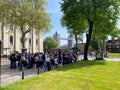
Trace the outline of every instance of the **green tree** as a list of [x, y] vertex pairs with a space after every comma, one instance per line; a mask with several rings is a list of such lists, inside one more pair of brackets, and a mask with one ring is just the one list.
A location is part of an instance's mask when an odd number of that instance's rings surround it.
[[1, 28], [0, 26], [1, 32], [1, 38], [2, 42], [1, 47], [1, 52], [3, 55], [3, 51], [4, 41], [4, 26], [7, 25], [8, 21], [7, 23], [8, 14], [8, 10], [9, 8], [7, 4], [6, 2], [5, 4], [5, 0], [1, 0], [0, 3], [0, 24]]
[[[85, 19], [84, 21], [83, 18], [80, 16], [76, 16], [76, 14], [74, 13], [72, 13], [67, 15], [65, 14], [64, 14], [61, 20], [62, 25], [63, 27], [67, 27], [68, 34], [69, 33], [73, 35], [74, 35], [77, 49], [78, 47], [78, 40], [80, 40], [82, 35], [85, 30], [87, 26]], [[76, 21], [79, 19], [79, 22]], [[83, 23], [83, 25], [80, 24]], [[81, 18], [80, 19], [80, 17], [81, 17]]]
[[59, 44], [56, 40], [51, 37], [46, 37], [46, 39], [44, 41], [44, 48], [46, 49], [50, 49], [59, 48]]
[[[113, 28], [116, 27], [119, 11], [119, 5], [120, 1], [118, 0], [62, 0], [61, 7], [61, 9], [67, 18], [69, 19], [69, 17], [71, 14], [75, 14], [75, 16], [79, 19], [72, 19], [72, 17], [70, 18], [72, 22], [79, 22], [80, 18], [81, 20], [81, 17], [83, 22], [87, 22], [87, 27], [88, 25], [87, 29], [88, 27], [86, 34], [86, 43], [84, 49], [84, 60], [88, 60], [87, 53], [88, 55], [88, 49], [91, 41], [92, 35], [94, 32], [95, 31], [101, 32], [104, 33], [104, 32], [108, 33], [115, 29]], [[82, 26], [86, 25], [83, 23], [78, 24]]]
[[[92, 44], [94, 42], [94, 43], [96, 42], [96, 44], [98, 48], [96, 49], [102, 52], [102, 51], [105, 51], [106, 48], [105, 47], [106, 44], [105, 43], [106, 43], [106, 40], [108, 40], [108, 36], [112, 36], [112, 37], [119, 37], [120, 31], [115, 24], [109, 25], [109, 27], [108, 26], [105, 26], [103, 29], [102, 27], [100, 28], [100, 27], [96, 28], [96, 29], [95, 28], [93, 34], [92, 34], [92, 39], [93, 41], [91, 42], [91, 44], [93, 46], [94, 44]], [[95, 41], [95, 42], [94, 41]]]
[[50, 24], [50, 19], [48, 15], [45, 10], [46, 10], [45, 8], [45, 4], [46, 4], [45, 0], [9, 0], [8, 4], [9, 4], [10, 9], [9, 10], [9, 23], [10, 23], [19, 27], [22, 35], [21, 38], [22, 48], [25, 48], [26, 34], [32, 31], [33, 29], [33, 31], [37, 30], [41, 30], [41, 32], [44, 31], [42, 32], [46, 32], [46, 29], [48, 32]]
[[99, 49], [97, 41], [97, 39], [95, 37], [91, 39], [91, 41], [90, 45], [93, 49], [97, 51]]

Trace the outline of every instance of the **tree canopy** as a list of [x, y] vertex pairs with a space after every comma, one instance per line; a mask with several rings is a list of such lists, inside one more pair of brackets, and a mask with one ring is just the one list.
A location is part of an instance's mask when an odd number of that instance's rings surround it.
[[46, 3], [45, 0], [4, 0], [0, 2], [4, 2], [4, 6], [10, 7], [9, 8], [5, 8], [5, 10], [7, 9], [8, 14], [8, 18], [7, 16], [6, 19], [8, 23], [19, 27], [22, 35], [21, 39], [22, 47], [23, 48], [25, 48], [25, 38], [26, 34], [30, 32], [32, 30], [36, 31], [35, 30], [39, 33], [49, 31], [50, 25], [50, 20], [49, 15], [46, 11], [46, 6], [45, 8]]
[[54, 38], [50, 37], [46, 37], [46, 39], [44, 41], [44, 48], [47, 49], [52, 49], [59, 48], [59, 44]]
[[[83, 26], [81, 27], [86, 26], [86, 30], [82, 30], [84, 29], [79, 27], [80, 29], [77, 28], [78, 31], [82, 32], [82, 31], [86, 33], [86, 42], [84, 50], [84, 60], [88, 60], [87, 53], [88, 55], [88, 49], [91, 41], [92, 35], [93, 33], [97, 35], [100, 33], [106, 35], [111, 35], [116, 29], [117, 31], [117, 21], [119, 17], [120, 12], [119, 11], [120, 6], [119, 8], [120, 1], [118, 0], [62, 0], [61, 5], [61, 10], [62, 10], [64, 14], [63, 19], [69, 24], [65, 26], [72, 28], [70, 29], [77, 30], [73, 27]], [[76, 22], [77, 23], [73, 25], [70, 24], [74, 22]], [[78, 19], [75, 19], [76, 18]]]

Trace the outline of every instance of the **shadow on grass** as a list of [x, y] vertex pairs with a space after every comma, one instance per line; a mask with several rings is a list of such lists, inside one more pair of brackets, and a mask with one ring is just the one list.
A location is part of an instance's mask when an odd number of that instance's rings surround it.
[[85, 67], [89, 67], [97, 65], [106, 65], [106, 62], [103, 60], [97, 60], [93, 61], [80, 61], [69, 64], [57, 69], [56, 71], [65, 71], [73, 69], [80, 69]]

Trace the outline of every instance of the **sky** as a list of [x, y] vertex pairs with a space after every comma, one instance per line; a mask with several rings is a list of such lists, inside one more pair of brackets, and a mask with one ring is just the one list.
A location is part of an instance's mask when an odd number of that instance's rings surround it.
[[[44, 34], [43, 37], [44, 38], [48, 37], [49, 36], [53, 37], [53, 35], [56, 31], [60, 34], [60, 38], [61, 37], [67, 38], [69, 34], [68, 35], [67, 31], [65, 27], [62, 27], [60, 19], [62, 18], [62, 13], [60, 9], [60, 5], [59, 2], [63, 1], [61, 0], [46, 0], [47, 4], [48, 3], [46, 7], [48, 13], [50, 13], [51, 22], [52, 28], [49, 33]], [[60, 46], [61, 45], [67, 44], [67, 41], [65, 40], [61, 40], [60, 42]]]
[[120, 20], [118, 20], [118, 27], [120, 30]]

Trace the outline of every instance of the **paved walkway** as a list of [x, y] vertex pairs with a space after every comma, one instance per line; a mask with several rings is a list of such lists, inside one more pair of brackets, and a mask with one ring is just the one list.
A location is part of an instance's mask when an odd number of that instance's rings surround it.
[[[120, 57], [115, 58], [111, 58], [107, 57], [109, 58], [104, 58], [104, 60], [109, 61], [120, 61]], [[88, 59], [91, 60], [95, 60], [95, 56], [88, 56]], [[83, 58], [83, 55], [81, 55], [77, 58], [80, 60], [84, 59]]]
[[[1, 61], [2, 66], [1, 64], [1, 86], [4, 86], [18, 81], [22, 80], [22, 72], [17, 69], [11, 69], [9, 68], [10, 66], [9, 60], [3, 59]], [[25, 79], [30, 77], [33, 76], [38, 75], [37, 72], [39, 71], [36, 69], [23, 69], [24, 73], [24, 77]], [[44, 70], [40, 69], [40, 74], [44, 72], [42, 71]]]

